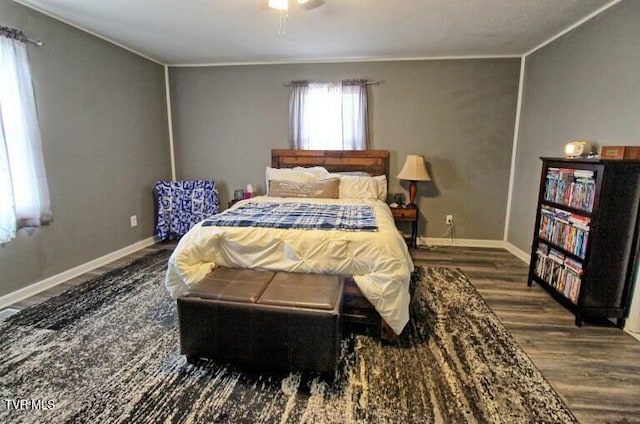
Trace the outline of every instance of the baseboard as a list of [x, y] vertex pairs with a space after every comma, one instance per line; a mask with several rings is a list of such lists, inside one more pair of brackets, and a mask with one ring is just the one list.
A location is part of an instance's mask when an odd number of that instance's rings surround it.
[[636, 333], [626, 329], [626, 328], [623, 330], [637, 340], [640, 341], [640, 333]]
[[418, 237], [418, 245], [429, 246], [433, 245], [440, 246], [448, 246], [471, 247], [505, 248], [503, 240], [491, 240], [469, 239], [456, 239], [444, 238]]
[[504, 244], [505, 242], [504, 248], [527, 264], [529, 264], [531, 256], [530, 253], [528, 253], [520, 249], [514, 245], [510, 243], [505, 241]]
[[76, 277], [92, 270], [121, 258], [134, 252], [157, 243], [156, 237], [150, 237], [133, 244], [65, 271], [47, 278], [15, 291], [7, 294], [0, 297], [0, 310], [10, 305]]
[[501, 240], [462, 239], [438, 238], [428, 238], [420, 237], [418, 240], [418, 245], [429, 246], [448, 246], [471, 247], [502, 248], [507, 250], [525, 263], [529, 264], [530, 259], [530, 255], [508, 242]]

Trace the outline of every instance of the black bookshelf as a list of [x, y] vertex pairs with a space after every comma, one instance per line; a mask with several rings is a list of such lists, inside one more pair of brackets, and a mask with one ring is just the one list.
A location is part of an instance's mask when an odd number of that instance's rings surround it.
[[585, 318], [594, 317], [615, 318], [618, 327], [623, 328], [628, 315], [640, 247], [640, 160], [567, 159], [542, 157], [543, 162], [532, 246], [528, 285], [536, 282], [546, 289], [554, 298], [575, 314], [575, 324], [580, 327]]

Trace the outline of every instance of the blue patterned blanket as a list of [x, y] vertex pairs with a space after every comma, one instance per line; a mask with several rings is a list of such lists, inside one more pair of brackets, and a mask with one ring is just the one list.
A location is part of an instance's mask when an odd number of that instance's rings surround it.
[[180, 239], [189, 229], [202, 220], [218, 213], [219, 207], [218, 193], [214, 180], [190, 180], [188, 181], [158, 181], [155, 186], [155, 190], [157, 198], [157, 216], [156, 233], [161, 240], [172, 239]]
[[360, 231], [377, 231], [378, 227], [372, 207], [368, 205], [323, 205], [303, 203], [249, 203], [237, 208], [228, 210], [204, 221], [203, 226], [261, 227], [269, 228], [292, 229]]

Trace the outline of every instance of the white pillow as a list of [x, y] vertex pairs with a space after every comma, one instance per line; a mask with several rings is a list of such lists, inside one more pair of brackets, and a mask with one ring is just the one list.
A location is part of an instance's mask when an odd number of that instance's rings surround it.
[[[386, 199], [386, 176], [376, 177], [371, 177], [347, 175], [333, 174], [331, 175], [336, 175], [340, 178], [339, 197], [351, 199], [376, 200], [377, 199], [382, 200], [382, 196]], [[384, 184], [384, 190], [382, 190], [380, 186]]]
[[313, 176], [315, 181], [326, 179], [330, 177], [330, 173], [328, 172], [326, 168], [319, 166], [315, 166], [313, 167], [297, 167], [293, 168], [293, 170], [307, 173]]
[[372, 177], [375, 182], [376, 180], [378, 187], [378, 200], [385, 202], [387, 201], [387, 179], [385, 175], [382, 175], [378, 176]]
[[322, 167], [317, 167], [305, 168], [301, 167], [289, 168], [275, 168], [267, 167], [265, 177], [267, 195], [269, 188], [269, 182], [272, 180], [287, 181], [301, 183], [306, 183], [327, 178], [329, 175], [328, 171]]

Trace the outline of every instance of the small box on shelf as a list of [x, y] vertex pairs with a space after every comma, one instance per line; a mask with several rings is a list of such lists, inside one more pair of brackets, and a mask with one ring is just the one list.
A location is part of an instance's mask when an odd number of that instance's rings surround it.
[[602, 146], [600, 155], [601, 159], [613, 159], [620, 160], [627, 159], [632, 160], [630, 159], [640, 160], [640, 146]]

